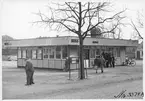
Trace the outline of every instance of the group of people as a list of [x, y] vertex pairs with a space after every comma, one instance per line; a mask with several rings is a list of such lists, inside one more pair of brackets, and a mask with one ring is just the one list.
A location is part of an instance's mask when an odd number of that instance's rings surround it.
[[105, 60], [105, 67], [108, 67], [106, 68], [111, 67], [115, 67], [115, 58], [113, 54], [108, 52], [102, 52], [102, 54], [101, 54]]
[[[25, 68], [27, 81], [25, 85], [27, 86], [30, 85], [34, 84], [33, 80], [34, 68], [32, 63], [30, 59], [26, 59], [26, 63]], [[107, 67], [111, 66], [109, 67], [115, 67], [115, 59], [113, 54], [105, 52], [102, 52], [101, 56], [103, 59], [104, 60], [102, 64], [102, 62], [99, 63], [104, 65], [105, 63], [105, 67], [109, 68]], [[65, 66], [64, 71], [68, 71], [70, 67], [70, 63], [71, 59], [67, 57], [65, 62]], [[103, 71], [103, 66], [102, 68], [102, 73]]]
[[[95, 60], [94, 58], [94, 63], [93, 68], [95, 68], [96, 70], [96, 74], [99, 67], [101, 69], [101, 73], [103, 73], [103, 69], [105, 66], [105, 60], [102, 55], [100, 56], [96, 56]], [[97, 68], [96, 67], [97, 65]]]

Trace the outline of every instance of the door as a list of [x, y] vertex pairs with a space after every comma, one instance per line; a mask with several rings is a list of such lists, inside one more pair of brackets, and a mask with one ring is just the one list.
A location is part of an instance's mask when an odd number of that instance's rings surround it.
[[89, 65], [90, 61], [90, 53], [89, 49], [84, 49], [84, 66], [85, 68], [89, 68], [90, 67], [90, 63]]
[[137, 51], [137, 59], [140, 59], [140, 51]]
[[84, 49], [84, 59], [90, 60], [89, 59], [89, 49]]
[[44, 48], [43, 51], [43, 66], [44, 68], [48, 68], [48, 58], [49, 60], [48, 55], [48, 48]]

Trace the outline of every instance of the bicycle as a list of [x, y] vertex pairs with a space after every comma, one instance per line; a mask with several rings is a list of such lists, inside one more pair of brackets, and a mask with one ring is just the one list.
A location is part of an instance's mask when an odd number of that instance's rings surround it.
[[126, 60], [124, 64], [129, 66], [133, 66], [133, 68], [136, 64], [136, 61], [133, 59], [129, 59], [127, 60]]

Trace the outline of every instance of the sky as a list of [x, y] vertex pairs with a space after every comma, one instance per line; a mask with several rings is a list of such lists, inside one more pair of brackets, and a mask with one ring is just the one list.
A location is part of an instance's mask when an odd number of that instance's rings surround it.
[[[32, 13], [37, 13], [39, 10], [43, 12], [45, 12], [47, 11], [47, 7], [46, 6], [49, 2], [49, 0], [2, 0], [0, 7], [0, 31], [2, 34], [3, 35], [8, 35], [16, 39], [37, 38], [35, 37], [43, 36], [47, 36], [66, 35], [71, 35], [67, 33], [58, 32], [54, 31], [50, 31], [48, 27], [46, 29], [45, 26], [38, 25], [36, 24], [34, 25], [30, 22], [37, 21], [38, 18], [39, 17]], [[125, 14], [129, 17], [128, 18], [134, 19], [132, 20], [135, 21], [137, 17], [137, 11], [143, 11], [144, 3], [145, 5], [144, 0], [112, 0], [114, 5], [114, 9], [115, 9], [118, 11], [123, 10], [123, 8], [128, 8], [128, 10]], [[123, 38], [125, 39], [129, 39], [131, 34], [133, 33], [132, 27], [128, 26], [124, 28], [123, 29]]]

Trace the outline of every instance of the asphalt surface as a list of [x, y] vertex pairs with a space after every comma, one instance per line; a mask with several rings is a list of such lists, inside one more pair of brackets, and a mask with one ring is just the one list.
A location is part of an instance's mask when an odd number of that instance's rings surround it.
[[[89, 69], [87, 72], [88, 76], [87, 78], [83, 80], [79, 80], [78, 78], [78, 74], [77, 70], [71, 72], [71, 80], [68, 80], [68, 72], [57, 71], [53, 70], [43, 70], [36, 69], [35, 72], [34, 76], [35, 84], [30, 86], [25, 86], [26, 78], [25, 72], [24, 69], [16, 68], [16, 62], [9, 61], [9, 62], [4, 61], [2, 64], [3, 68], [2, 69], [2, 87], [3, 85], [2, 89], [3, 99], [118, 99], [122, 98], [127, 99], [142, 99], [143, 97], [142, 93], [143, 91], [143, 66], [142, 61], [137, 61], [137, 65], [135, 67], [125, 66], [118, 66], [115, 68], [105, 68], [103, 74], [100, 73], [96, 74], [94, 69]], [[141, 94], [135, 95], [137, 96], [133, 95], [136, 92]], [[127, 97], [131, 92], [133, 94], [132, 95]], [[118, 95], [122, 92], [125, 92], [121, 95]]]

